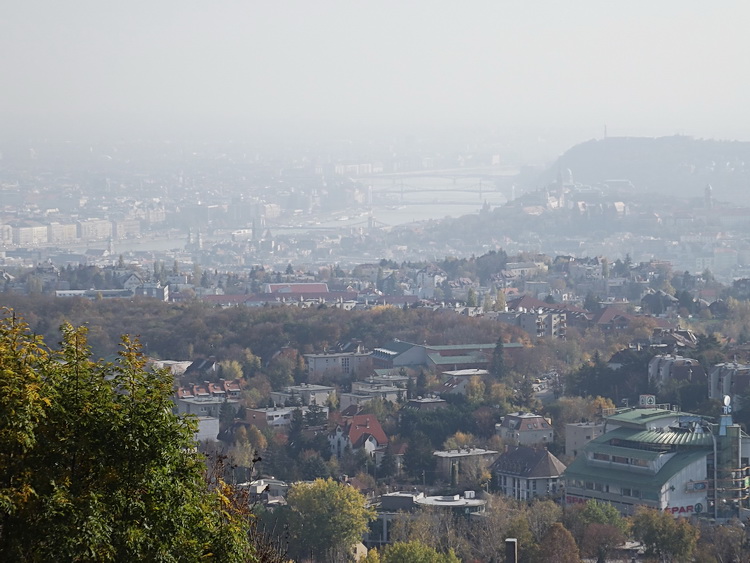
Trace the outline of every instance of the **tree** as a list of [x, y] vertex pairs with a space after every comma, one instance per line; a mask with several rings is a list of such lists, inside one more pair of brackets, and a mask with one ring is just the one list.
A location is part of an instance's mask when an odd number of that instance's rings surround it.
[[[290, 487], [287, 497], [288, 506], [292, 513], [290, 521], [290, 531], [303, 551], [311, 554], [319, 560], [332, 560], [335, 554], [349, 549], [360, 539], [367, 529], [368, 522], [375, 518], [375, 511], [365, 506], [365, 497], [354, 488], [329, 479], [317, 479], [311, 483], [296, 483]], [[302, 557], [308, 553], [299, 553]]]
[[615, 526], [608, 524], [591, 523], [585, 529], [582, 544], [582, 550], [584, 554], [590, 557], [596, 557], [597, 563], [605, 563], [611, 551], [618, 546], [622, 545], [626, 540], [625, 534]]
[[386, 449], [385, 453], [382, 458], [380, 464], [377, 469], [379, 476], [386, 477], [390, 477], [396, 474], [398, 469], [396, 457], [393, 453], [391, 444], [389, 444]]
[[472, 376], [465, 388], [467, 401], [472, 404], [481, 403], [485, 398], [486, 387], [480, 376]]
[[318, 404], [314, 404], [309, 407], [307, 412], [304, 418], [307, 426], [319, 426], [325, 424], [327, 419], [327, 415], [322, 406], [316, 405]]
[[224, 561], [254, 561], [252, 545], [246, 540], [252, 526], [231, 501], [232, 491], [218, 478], [209, 485], [204, 478], [205, 462], [194, 446], [195, 422], [172, 414], [172, 375], [167, 371], [147, 370], [137, 342], [123, 336], [119, 360], [114, 365], [91, 361], [86, 339], [86, 329], [63, 325], [60, 350], [48, 350], [41, 339], [31, 334], [26, 325], [11, 315], [0, 322], [0, 463], [0, 559], [7, 561], [85, 560], [118, 561], [154, 560], [167, 561], [197, 561], [209, 557]]
[[681, 518], [674, 518], [671, 514], [639, 506], [632, 520], [634, 537], [646, 546], [646, 556], [658, 556], [663, 562], [676, 561], [689, 561], [696, 548], [699, 535], [698, 529], [691, 525], [688, 520]]
[[404, 454], [403, 467], [405, 472], [413, 478], [431, 482], [433, 476], [436, 460], [433, 454], [433, 447], [427, 435], [420, 431], [415, 431], [409, 442], [407, 450]]
[[227, 380], [230, 381], [243, 378], [243, 373], [242, 366], [239, 361], [233, 360], [225, 360], [220, 362], [219, 363], [219, 369], [222, 377]]
[[495, 302], [493, 306], [493, 311], [503, 312], [507, 309], [506, 295], [504, 289], [498, 289], [496, 293], [496, 298]]
[[477, 305], [477, 296], [476, 292], [473, 288], [469, 288], [468, 292], [467, 293], [467, 299], [466, 303], [467, 307], [476, 307]]
[[498, 380], [498, 381], [503, 379], [505, 375], [505, 372], [504, 344], [502, 338], [499, 338], [496, 343], [492, 356], [490, 367], [490, 374]]
[[586, 296], [584, 301], [583, 308], [591, 312], [596, 312], [600, 310], [599, 298], [590, 291]]
[[556, 522], [549, 527], [540, 544], [539, 553], [539, 561], [553, 561], [557, 563], [578, 563], [580, 560], [579, 551], [574, 539], [568, 530], [564, 528], [562, 523]]
[[224, 401], [221, 405], [219, 409], [219, 419], [221, 427], [221, 430], [223, 430], [230, 426], [234, 421], [236, 410], [233, 404], [228, 402], [229, 401]]
[[542, 542], [546, 533], [553, 524], [559, 521], [562, 515], [562, 510], [558, 504], [551, 500], [547, 500], [535, 499], [529, 507], [528, 516], [529, 527], [537, 542]]
[[378, 560], [383, 563], [459, 563], [459, 560], [453, 551], [449, 549], [448, 553], [440, 553], [434, 548], [417, 541], [411, 541], [409, 542], [396, 542], [386, 547]]

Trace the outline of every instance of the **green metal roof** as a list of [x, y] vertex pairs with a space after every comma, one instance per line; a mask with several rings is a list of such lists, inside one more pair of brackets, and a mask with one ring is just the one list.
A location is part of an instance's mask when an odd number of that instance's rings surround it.
[[599, 453], [613, 455], [650, 461], [654, 460], [663, 455], [663, 452], [654, 451], [607, 445], [605, 444], [598, 444], [590, 449]]
[[[424, 345], [429, 350], [439, 351], [462, 350], [494, 350], [496, 343], [491, 343], [489, 344], [475, 344], [453, 345]], [[516, 348], [523, 347], [523, 344], [519, 343], [503, 343], [503, 348]]]
[[713, 442], [710, 434], [706, 433], [680, 432], [676, 432], [672, 431], [662, 432], [651, 430], [645, 430], [631, 435], [628, 439], [634, 441], [655, 444], [686, 446], [711, 446]]
[[656, 493], [660, 492], [664, 484], [675, 474], [691, 464], [705, 457], [709, 453], [706, 449], [688, 452], [678, 452], [655, 474], [645, 471], [632, 471], [587, 463], [585, 456], [578, 456], [567, 468], [563, 475], [564, 479], [575, 479], [606, 484], [615, 484]]
[[439, 354], [427, 354], [430, 361], [436, 365], [459, 365], [469, 363], [473, 364], [479, 362], [486, 362], [486, 358], [480, 355], [475, 354], [455, 356], [442, 356]]
[[660, 408], [638, 409], [634, 408], [628, 410], [620, 411], [605, 418], [609, 421], [620, 424], [639, 425], [645, 425], [650, 422], [664, 418], [669, 418], [683, 416], [695, 416], [688, 413], [683, 413]]
[[710, 433], [702, 433], [648, 430], [642, 430], [625, 427], [621, 427], [608, 432], [596, 438], [587, 444], [587, 448], [596, 444], [608, 444], [613, 439], [618, 439], [654, 445], [663, 445], [665, 450], [674, 445], [678, 446], [699, 447], [711, 446], [713, 442]]

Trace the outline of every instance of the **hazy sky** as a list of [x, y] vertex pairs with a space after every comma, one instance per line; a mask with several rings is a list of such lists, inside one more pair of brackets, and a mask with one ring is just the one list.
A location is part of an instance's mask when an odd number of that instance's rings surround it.
[[104, 1], [8, 0], [0, 13], [0, 115], [6, 131], [21, 135], [52, 131], [147, 131], [249, 129], [261, 125], [283, 129], [298, 123], [324, 131], [368, 129], [392, 130], [485, 126], [517, 132], [563, 131], [581, 140], [602, 136], [605, 123], [610, 135], [685, 135], [750, 140], [747, 104], [750, 99], [750, 2], [743, 0], [717, 2], [680, 0], [437, 1], [302, 1], [152, 0]]

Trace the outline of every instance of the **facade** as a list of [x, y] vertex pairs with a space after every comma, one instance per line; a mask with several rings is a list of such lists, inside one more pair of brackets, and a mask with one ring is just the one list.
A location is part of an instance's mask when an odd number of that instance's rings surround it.
[[222, 404], [227, 403], [237, 406], [240, 399], [239, 395], [240, 385], [239, 380], [227, 381], [222, 379], [217, 383], [206, 382], [185, 387], [178, 388], [175, 394], [174, 400], [178, 414], [192, 414], [202, 417], [218, 417]]
[[554, 434], [550, 421], [539, 415], [532, 413], [520, 412], [510, 413], [501, 418], [501, 423], [496, 424], [496, 433], [509, 442], [520, 445], [530, 445], [552, 443]]
[[740, 410], [745, 407], [750, 396], [750, 365], [734, 363], [723, 363], [715, 365], [710, 371], [709, 378], [709, 398], [722, 401], [724, 396], [730, 396], [733, 407], [735, 411]]
[[538, 338], [550, 337], [563, 339], [566, 337], [567, 321], [567, 317], [566, 313], [540, 310], [536, 312], [523, 312], [513, 311], [496, 313], [494, 317], [497, 321], [519, 327], [530, 336]]
[[388, 439], [379, 422], [373, 415], [356, 415], [344, 420], [333, 429], [328, 438], [331, 449], [331, 453], [337, 457], [341, 457], [347, 449], [351, 451], [362, 449], [370, 456], [374, 456], [375, 450], [387, 447]]
[[162, 286], [158, 281], [154, 283], [145, 283], [137, 287], [135, 291], [135, 295], [156, 299], [162, 301], [169, 301], [169, 285]]
[[[477, 369], [486, 369], [497, 343], [485, 344], [443, 345], [426, 345], [413, 344], [398, 340], [394, 340], [386, 346], [374, 349], [372, 355], [374, 368], [423, 367], [442, 372], [454, 370]], [[523, 344], [515, 343], [504, 343], [504, 348], [507, 352], [517, 348], [522, 348]]]
[[419, 397], [414, 399], [410, 399], [403, 408], [410, 410], [427, 411], [432, 411], [447, 407], [447, 401], [441, 398], [435, 397]]
[[33, 222], [29, 222], [17, 225], [12, 227], [12, 240], [13, 244], [22, 246], [31, 245], [44, 244], [48, 242], [48, 229], [46, 225]]
[[432, 299], [435, 294], [435, 289], [441, 285], [447, 278], [447, 274], [441, 269], [435, 266], [430, 266], [418, 271], [416, 275], [416, 282], [418, 290], [417, 296], [422, 299]]
[[498, 451], [481, 449], [482, 448], [462, 448], [456, 450], [436, 451], [432, 454], [437, 458], [436, 472], [438, 477], [447, 481], [460, 480], [460, 476], [466, 472], [471, 467], [476, 469], [478, 465], [486, 469], [496, 459], [499, 453]]
[[[294, 406], [292, 407], [246, 408], [246, 422], [250, 423], [261, 429], [284, 430], [289, 428], [292, 422], [294, 411], [300, 409], [304, 417], [309, 410], [309, 407]], [[328, 414], [328, 407], [321, 407], [321, 411], [327, 418]]]
[[656, 355], [649, 363], [648, 368], [649, 382], [661, 389], [670, 381], [674, 380], [682, 382], [699, 383], [706, 383], [706, 373], [699, 361], [691, 358], [686, 358], [676, 355]]
[[73, 242], [77, 240], [78, 234], [77, 225], [73, 223], [66, 224], [62, 223], [54, 222], [48, 225], [48, 242], [53, 243], [60, 243]]
[[728, 407], [717, 425], [695, 415], [656, 406], [649, 408], [625, 408], [606, 413], [606, 432], [586, 445], [583, 451], [564, 473], [566, 503], [583, 503], [590, 499], [609, 502], [625, 515], [632, 514], [638, 505], [668, 512], [676, 516], [707, 517], [719, 521], [737, 517], [744, 519], [749, 514], [748, 495], [750, 491], [750, 437], [743, 433], [739, 425], [733, 424]]
[[362, 366], [366, 365], [370, 360], [370, 354], [359, 352], [349, 352], [345, 353], [315, 354], [304, 354], [309, 377], [318, 377], [330, 373], [339, 373], [347, 375], [358, 370]]
[[475, 491], [465, 491], [463, 495], [427, 496], [422, 492], [411, 492], [399, 491], [381, 495], [379, 500], [376, 521], [372, 523], [366, 540], [368, 545], [373, 546], [385, 545], [391, 542], [390, 531], [393, 520], [400, 514], [407, 512], [413, 512], [422, 508], [451, 512], [455, 517], [471, 518], [473, 514], [485, 513], [487, 501], [476, 497]]
[[104, 219], [90, 219], [86, 220], [82, 220], [78, 222], [78, 237], [83, 240], [105, 240], [112, 237], [113, 229], [112, 222]]
[[286, 387], [283, 391], [275, 391], [269, 395], [276, 405], [284, 405], [288, 403], [298, 403], [305, 405], [317, 404], [322, 406], [327, 404], [328, 398], [335, 393], [335, 388], [328, 386], [309, 384], [303, 384], [299, 385]]
[[603, 421], [599, 422], [590, 422], [570, 423], [565, 425], [565, 455], [571, 457], [575, 457], [582, 452], [585, 445], [592, 440], [597, 438], [603, 434], [605, 425]]
[[208, 416], [200, 416], [198, 419], [198, 428], [195, 437], [196, 441], [200, 442], [216, 440], [219, 433], [219, 418]]
[[352, 393], [341, 393], [339, 408], [343, 410], [351, 405], [362, 405], [376, 398], [384, 401], [397, 402], [405, 398], [405, 390], [397, 387], [375, 383], [358, 381], [352, 383]]
[[556, 493], [563, 473], [566, 469], [564, 464], [544, 448], [529, 447], [520, 445], [513, 448], [508, 448], [490, 467], [493, 477], [493, 483], [496, 489], [506, 496], [519, 500], [527, 500]]

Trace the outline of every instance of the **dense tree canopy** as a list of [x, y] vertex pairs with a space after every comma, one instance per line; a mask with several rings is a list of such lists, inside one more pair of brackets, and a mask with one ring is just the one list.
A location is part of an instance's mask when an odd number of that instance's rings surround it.
[[336, 308], [260, 307], [216, 308], [197, 301], [179, 304], [165, 303], [150, 299], [119, 300], [115, 299], [93, 301], [80, 298], [57, 298], [44, 295], [29, 297], [3, 293], [4, 303], [24, 315], [32, 331], [52, 342], [58, 329], [65, 321], [77, 326], [85, 324], [90, 327], [88, 339], [96, 357], [108, 357], [116, 352], [121, 334], [138, 334], [148, 356], [169, 359], [181, 359], [213, 355], [223, 361], [235, 360], [242, 366], [247, 378], [257, 369], [256, 355], [266, 364], [281, 347], [287, 346], [303, 353], [319, 351], [341, 340], [359, 339], [367, 349], [379, 346], [395, 338], [411, 342], [427, 342], [431, 344], [447, 344], [496, 341], [502, 331], [507, 341], [527, 340], [519, 330], [507, 327], [503, 329], [499, 323], [460, 315], [441, 315], [427, 309], [406, 309], [387, 307], [363, 311], [346, 311]]
[[317, 479], [311, 483], [302, 482], [294, 484], [290, 489], [287, 498], [288, 505], [291, 512], [289, 519], [291, 532], [300, 550], [299, 556], [313, 555], [320, 561], [330, 561], [336, 555], [351, 548], [362, 536], [367, 529], [368, 522], [375, 517], [375, 512], [365, 506], [365, 497], [354, 488], [330, 479]]
[[249, 524], [233, 507], [228, 492], [220, 480], [207, 484], [204, 460], [194, 449], [194, 423], [172, 414], [172, 376], [165, 372], [144, 370], [145, 361], [136, 343], [124, 336], [118, 362], [111, 364], [91, 361], [84, 328], [63, 325], [60, 349], [50, 349], [11, 313], [0, 321], [0, 555], [2, 561], [198, 561], [253, 561], [253, 548], [248, 540]]

